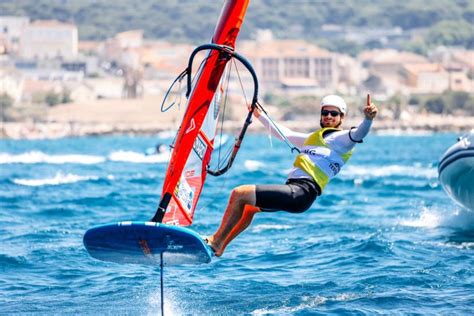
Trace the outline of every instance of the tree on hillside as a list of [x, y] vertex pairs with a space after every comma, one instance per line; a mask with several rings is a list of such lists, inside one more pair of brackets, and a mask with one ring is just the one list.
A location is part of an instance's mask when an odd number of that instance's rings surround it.
[[452, 103], [455, 108], [465, 108], [465, 104], [466, 106], [468, 99], [469, 101], [469, 94], [465, 92], [454, 92], [451, 97], [452, 99]]
[[440, 114], [444, 113], [446, 109], [446, 105], [442, 97], [434, 97], [436, 98], [429, 99], [426, 103], [426, 109], [430, 112], [438, 114]]
[[12, 101], [14, 101], [12, 97], [6, 93], [4, 93], [0, 95], [0, 108], [5, 109], [6, 109], [12, 106], [14, 102]]
[[378, 91], [382, 91], [385, 89], [383, 83], [382, 79], [378, 76], [372, 74], [363, 82], [363, 86], [369, 91], [377, 92]]
[[474, 36], [473, 25], [465, 21], [442, 21], [437, 24], [431, 28], [426, 37], [428, 42], [432, 44], [441, 45], [466, 46], [466, 48], [473, 49], [474, 47]]
[[401, 94], [397, 94], [393, 96], [389, 99], [390, 108], [393, 110], [393, 117], [395, 120], [399, 120], [402, 112], [402, 104], [404, 101], [405, 100], [402, 101], [403, 98]]
[[[413, 0], [406, 2], [395, 0], [376, 1], [372, 0], [314, 1], [252, 0], [248, 8], [245, 21], [240, 36], [241, 40], [254, 37], [256, 29], [271, 29], [276, 38], [301, 38], [313, 41], [322, 39], [321, 28], [324, 24], [365, 27], [374, 29], [400, 27], [405, 30], [412, 30], [418, 28], [434, 28], [431, 40], [439, 44], [441, 39], [436, 35], [440, 32], [466, 32], [473, 23], [474, 11], [474, 2], [467, 0], [434, 0], [427, 3], [426, 0]], [[221, 8], [222, 1], [196, 0], [172, 0], [160, 1], [152, 0], [130, 1], [121, 0], [113, 2], [107, 0], [79, 1], [21, 0], [23, 1], [0, 1], [0, 12], [5, 15], [29, 16], [32, 20], [41, 19], [54, 19], [77, 24], [82, 40], [103, 40], [119, 32], [132, 29], [143, 29], [145, 37], [200, 43], [209, 40]], [[468, 38], [464, 35], [455, 40], [445, 33], [441, 38], [449, 41], [443, 44], [450, 45], [460, 41], [466, 48]], [[443, 25], [447, 20], [453, 24]], [[442, 31], [445, 26], [450, 31]], [[338, 44], [332, 39], [326, 39], [332, 42]], [[357, 47], [348, 46], [351, 50]]]
[[45, 101], [49, 106], [53, 106], [58, 104], [61, 103], [61, 99], [62, 99], [60, 95], [59, 94], [52, 91], [49, 91], [45, 96]]

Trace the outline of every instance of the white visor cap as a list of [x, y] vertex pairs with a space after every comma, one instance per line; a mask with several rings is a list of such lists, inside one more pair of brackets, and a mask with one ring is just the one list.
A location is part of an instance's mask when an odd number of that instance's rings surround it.
[[347, 106], [345, 102], [340, 96], [334, 95], [328, 95], [324, 97], [323, 97], [321, 101], [321, 108], [323, 108], [325, 106], [334, 106], [338, 108], [341, 112], [341, 113], [345, 114], [347, 110]]

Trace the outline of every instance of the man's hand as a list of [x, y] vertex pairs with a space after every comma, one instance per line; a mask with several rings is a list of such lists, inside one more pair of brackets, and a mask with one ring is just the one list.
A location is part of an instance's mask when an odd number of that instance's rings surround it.
[[[253, 113], [254, 117], [258, 119], [260, 117], [261, 113], [259, 109], [257, 108], [259, 107], [255, 107], [254, 111]], [[251, 105], [248, 105], [248, 109], [250, 113], [251, 110]]]
[[377, 114], [378, 110], [378, 109], [375, 104], [371, 103], [370, 93], [367, 96], [367, 103], [365, 109], [364, 107], [364, 111], [365, 117], [369, 120], [373, 120]]

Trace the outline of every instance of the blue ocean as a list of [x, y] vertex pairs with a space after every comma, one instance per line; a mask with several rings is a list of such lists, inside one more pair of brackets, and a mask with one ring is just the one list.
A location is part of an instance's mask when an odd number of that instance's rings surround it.
[[[302, 214], [276, 213], [258, 214], [249, 229], [231, 243], [222, 258], [214, 258], [210, 265], [166, 267], [164, 271], [164, 312], [169, 315], [240, 315], [293, 314], [297, 315], [356, 314], [474, 314], [474, 214], [461, 209], [445, 194], [437, 179], [437, 164], [444, 151], [456, 141], [456, 133], [409, 135], [371, 134], [357, 149], [349, 163], [307, 212]], [[152, 217], [157, 207], [169, 154], [146, 156], [144, 151], [158, 143], [172, 140], [158, 136], [110, 136], [45, 140], [0, 140], [0, 314], [76, 314], [113, 315], [119, 314], [160, 315], [160, 267], [122, 265], [98, 261], [88, 255], [82, 241], [85, 231], [91, 227], [126, 220], [146, 221]], [[283, 183], [294, 157], [286, 145], [263, 134], [252, 134], [246, 138], [232, 169], [225, 176], [208, 178], [198, 205], [192, 229], [203, 235], [212, 234], [219, 225], [231, 188], [242, 184], [263, 183]]]

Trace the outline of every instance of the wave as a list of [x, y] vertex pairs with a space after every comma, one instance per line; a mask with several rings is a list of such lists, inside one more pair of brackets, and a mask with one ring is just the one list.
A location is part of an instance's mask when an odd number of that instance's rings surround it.
[[437, 178], [438, 175], [437, 168], [433, 167], [429, 167], [427, 168], [420, 165], [407, 166], [401, 165], [373, 166], [349, 165], [347, 167], [341, 170], [341, 176], [350, 177], [352, 178], [357, 177], [363, 177], [376, 178], [392, 176], [403, 176], [423, 178], [429, 178], [427, 179]]
[[0, 164], [38, 164], [42, 163], [47, 164], [98, 164], [108, 161], [117, 162], [142, 163], [164, 163], [168, 162], [170, 156], [169, 153], [156, 154], [152, 155], [144, 155], [146, 154], [130, 151], [123, 151], [121, 150], [110, 153], [108, 157], [93, 155], [70, 154], [66, 155], [51, 155], [38, 151], [33, 151], [15, 155], [7, 153], [0, 153]]
[[381, 136], [430, 136], [434, 134], [434, 132], [430, 130], [423, 130], [405, 129], [407, 130], [399, 129], [383, 129], [375, 131], [375, 134]]
[[158, 133], [157, 132], [157, 137], [166, 139], [169, 138], [174, 138], [176, 136], [177, 132], [177, 130], [164, 130], [166, 131], [162, 131]]
[[[340, 176], [344, 178], [360, 178], [364, 179], [371, 178], [378, 178], [396, 176], [420, 178], [435, 179], [438, 177], [438, 172], [436, 167], [430, 166], [424, 166], [420, 164], [415, 164], [411, 166], [403, 165], [370, 166], [362, 165], [350, 165], [350, 164], [341, 169]], [[254, 160], [245, 160], [244, 165], [245, 169], [249, 171], [266, 170], [265, 166], [266, 166], [265, 162]], [[286, 175], [292, 170], [291, 168], [281, 171]]]
[[13, 267], [17, 267], [22, 264], [26, 263], [27, 261], [26, 257], [22, 256], [16, 256], [5, 254], [0, 254], [0, 263], [3, 268], [9, 267], [9, 266]]
[[347, 302], [359, 299], [365, 296], [358, 293], [341, 293], [334, 296], [327, 297], [319, 295], [311, 296], [307, 295], [303, 295], [297, 305], [293, 306], [284, 306], [272, 308], [264, 308], [255, 310], [250, 314], [254, 315], [291, 314], [302, 313], [304, 314], [321, 308], [321, 306], [333, 303], [340, 302]]
[[262, 225], [257, 225], [252, 228], [252, 232], [256, 233], [260, 233], [266, 231], [286, 230], [293, 228], [289, 225], [276, 225], [264, 224], [260, 224]]
[[[173, 290], [168, 290], [166, 294], [164, 308], [164, 315], [176, 315], [193, 314], [189, 313], [189, 309], [182, 310], [182, 306], [184, 302], [180, 302], [180, 300]], [[155, 315], [157, 311], [161, 309], [161, 292], [157, 291], [149, 294], [146, 308], [147, 312], [147, 315]]]
[[66, 184], [74, 183], [82, 181], [97, 180], [99, 179], [99, 177], [93, 176], [81, 176], [73, 174], [63, 174], [62, 172], [58, 172], [53, 178], [35, 179], [13, 179], [13, 183], [26, 186], [43, 186], [50, 185], [50, 186]]
[[261, 169], [265, 167], [265, 163], [260, 161], [254, 160], [245, 160], [244, 165], [245, 168], [249, 171], [256, 171]]
[[412, 227], [417, 227], [432, 228], [443, 227], [455, 229], [455, 230], [470, 231], [474, 230], [474, 212], [460, 208], [456, 208], [448, 210], [434, 207], [423, 207], [421, 212], [418, 217], [410, 219], [404, 219], [400, 221], [400, 225]]
[[64, 164], [68, 163], [79, 164], [96, 164], [104, 162], [105, 158], [101, 156], [89, 155], [79, 155], [75, 154], [69, 155], [49, 155], [39, 151], [31, 151], [26, 153], [15, 155], [10, 154], [6, 153], [0, 153], [0, 164], [35, 164], [39, 163], [56, 164]]
[[151, 155], [146, 155], [142, 153], [132, 152], [134, 151], [124, 151], [120, 150], [120, 151], [113, 152], [108, 156], [108, 160], [115, 162], [120, 162], [143, 163], [165, 163], [169, 161], [170, 156], [169, 152]]

